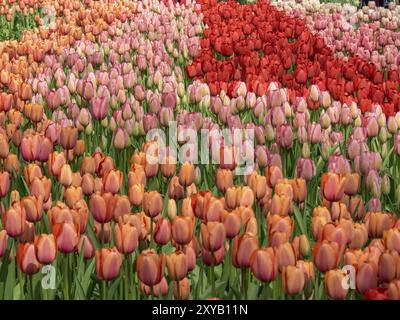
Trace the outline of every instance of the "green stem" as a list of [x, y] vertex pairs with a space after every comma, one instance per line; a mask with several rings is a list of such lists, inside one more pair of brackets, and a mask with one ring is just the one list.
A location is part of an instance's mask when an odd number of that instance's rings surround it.
[[69, 290], [68, 273], [68, 256], [65, 252], [63, 255], [63, 265], [64, 269], [63, 271], [64, 289], [64, 300], [68, 300], [70, 299], [69, 294]]
[[243, 296], [245, 301], [246, 300], [248, 299], [248, 292], [247, 294], [248, 288], [248, 283], [247, 270], [246, 268], [242, 268], [241, 270], [242, 274], [242, 298]]

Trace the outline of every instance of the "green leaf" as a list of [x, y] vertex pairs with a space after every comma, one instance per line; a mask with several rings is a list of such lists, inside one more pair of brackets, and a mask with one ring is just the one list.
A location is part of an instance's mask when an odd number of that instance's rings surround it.
[[107, 293], [107, 299], [113, 299], [113, 298], [115, 294], [118, 290], [121, 280], [121, 275], [113, 281]]
[[381, 167], [381, 171], [385, 169], [389, 161], [390, 157], [394, 150], [394, 147], [392, 147], [385, 158], [383, 162]]
[[308, 237], [308, 234], [306, 226], [304, 221], [303, 216], [296, 205], [293, 204], [293, 208], [295, 217], [298, 224], [301, 232]]
[[[16, 281], [15, 264], [15, 260], [14, 258], [10, 264], [9, 264], [6, 282], [5, 285], [4, 296], [4, 300], [12, 300], [13, 298], [13, 288], [15, 287]], [[3, 262], [4, 264], [4, 259]]]

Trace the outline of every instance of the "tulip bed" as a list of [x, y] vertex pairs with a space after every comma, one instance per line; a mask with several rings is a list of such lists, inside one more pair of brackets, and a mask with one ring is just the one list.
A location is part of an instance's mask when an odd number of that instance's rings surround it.
[[[391, 3], [388, 10], [370, 5], [359, 10], [350, 4], [260, 0], [252, 4], [206, 0], [178, 2], [168, 1], [94, 0], [33, 0], [1, 3], [0, 84], [0, 299], [385, 299], [400, 299], [400, 92], [399, 49], [400, 6]], [[164, 146], [161, 139], [148, 137], [158, 128], [169, 138], [174, 137], [170, 124], [176, 120], [177, 147], [189, 147], [179, 160], [172, 145]], [[242, 175], [238, 170], [237, 154], [242, 152], [255, 161]], [[243, 136], [238, 146], [227, 144], [238, 129], [253, 133], [251, 143]], [[189, 143], [192, 132], [200, 140], [203, 130], [207, 129], [205, 152], [199, 145]], [[192, 160], [197, 151], [211, 156], [211, 163]]]

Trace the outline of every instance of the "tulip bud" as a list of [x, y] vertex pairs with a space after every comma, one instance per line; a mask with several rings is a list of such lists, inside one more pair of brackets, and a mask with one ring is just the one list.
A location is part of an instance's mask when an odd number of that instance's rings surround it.
[[177, 213], [177, 208], [176, 201], [173, 199], [169, 199], [168, 204], [167, 213], [168, 217], [171, 221], [176, 217]]

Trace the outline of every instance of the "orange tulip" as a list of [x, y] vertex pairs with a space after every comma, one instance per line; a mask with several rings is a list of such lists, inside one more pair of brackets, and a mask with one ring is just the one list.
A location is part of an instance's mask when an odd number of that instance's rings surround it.
[[235, 237], [232, 250], [232, 261], [233, 265], [237, 268], [246, 268], [250, 267], [250, 260], [252, 255], [254, 251], [258, 249], [258, 238], [253, 235], [254, 234], [248, 233]]
[[77, 247], [79, 256], [81, 254], [82, 248], [83, 250], [83, 258], [87, 260], [93, 258], [95, 254], [95, 248], [92, 241], [89, 236], [88, 236], [84, 234], [80, 237]]
[[123, 254], [129, 254], [133, 252], [137, 248], [138, 244], [138, 233], [136, 227], [129, 224], [125, 224], [120, 223], [116, 224], [114, 229], [115, 241], [117, 249]]
[[194, 179], [194, 165], [191, 163], [185, 162], [181, 167], [179, 173], [179, 183], [183, 186], [185, 187], [190, 185], [193, 183]]
[[60, 145], [66, 150], [70, 150], [74, 148], [77, 142], [78, 136], [78, 129], [74, 127], [70, 126], [66, 126], [68, 127], [64, 127], [61, 129], [60, 138]]
[[74, 251], [79, 241], [79, 225], [75, 225], [70, 222], [62, 222], [54, 225], [53, 229], [53, 233], [56, 239], [58, 250], [64, 253], [69, 253]]
[[93, 194], [92, 195], [89, 201], [90, 210], [95, 220], [100, 223], [104, 223], [108, 222], [113, 218], [111, 210], [107, 210], [107, 200], [106, 200], [108, 196], [104, 194], [99, 194], [101, 193], [97, 192]]
[[143, 201], [144, 195], [144, 186], [141, 184], [133, 184], [129, 189], [129, 199], [132, 205], [137, 206], [141, 205]]
[[321, 187], [322, 193], [325, 199], [331, 202], [334, 202], [339, 201], [343, 198], [344, 194], [344, 190], [346, 179], [346, 178], [335, 173], [327, 172], [322, 175], [321, 182]]
[[[173, 290], [174, 298], [177, 300], [185, 300], [189, 299], [190, 293], [190, 282], [188, 278], [185, 278], [178, 282], [174, 282], [173, 286]], [[178, 284], [179, 286], [179, 292], [178, 289]]]
[[35, 253], [35, 248], [34, 244], [30, 243], [20, 243], [18, 244], [17, 255], [18, 264], [19, 266], [21, 271], [29, 275], [32, 275], [36, 273], [40, 270], [41, 265], [39, 261], [37, 259]]
[[225, 193], [225, 191], [229, 188], [233, 186], [233, 176], [232, 171], [225, 169], [217, 169], [216, 174], [215, 180], [216, 184], [217, 187], [220, 192]]
[[152, 218], [153, 218], [160, 214], [163, 208], [163, 201], [162, 197], [159, 192], [155, 191], [149, 191], [144, 194], [143, 203], [143, 209], [146, 215]]
[[137, 270], [139, 279], [145, 284], [149, 286], [153, 286], [157, 284], [162, 280], [165, 266], [165, 256], [161, 253], [159, 256], [154, 249], [149, 249], [142, 251], [137, 260], [136, 269]]
[[97, 276], [100, 280], [104, 280], [109, 281], [115, 279], [119, 274], [123, 259], [122, 256], [115, 247], [111, 248], [103, 248], [96, 252], [96, 270]]
[[23, 234], [25, 226], [26, 217], [25, 215], [25, 211], [24, 211], [19, 203], [18, 203], [7, 209], [4, 215], [2, 224], [3, 228], [7, 231], [7, 234], [11, 237], [18, 237]]
[[157, 221], [155, 226], [154, 233], [154, 239], [157, 244], [164, 245], [168, 243], [171, 239], [171, 224], [169, 220], [162, 217], [160, 217]]
[[123, 183], [123, 175], [121, 171], [117, 170], [109, 170], [103, 177], [103, 183], [104, 191], [107, 192], [111, 192], [109, 193], [115, 194], [119, 192]]
[[172, 252], [166, 255], [166, 264], [170, 278], [175, 281], [179, 281], [186, 277], [187, 271], [187, 261], [184, 253], [178, 250], [179, 251]]
[[305, 283], [304, 273], [303, 272], [301, 268], [292, 265], [288, 265], [283, 268], [282, 273], [282, 285], [284, 290], [286, 294], [291, 295], [295, 295], [299, 293], [303, 290]]
[[175, 242], [180, 245], [184, 245], [189, 243], [192, 240], [194, 232], [194, 221], [195, 220], [190, 217], [186, 216], [179, 216], [175, 217], [172, 223], [172, 237]]
[[378, 277], [377, 273], [378, 271], [375, 264], [367, 262], [363, 262], [358, 268], [356, 272], [356, 286], [358, 291], [362, 294], [366, 292], [370, 289], [375, 289], [377, 286]]
[[266, 282], [270, 282], [276, 279], [278, 272], [278, 261], [274, 249], [270, 247], [262, 248], [254, 251], [250, 259], [251, 269], [254, 275], [258, 280]]
[[337, 267], [343, 252], [344, 247], [335, 242], [330, 242], [326, 240], [321, 241], [323, 242], [318, 242], [314, 245], [313, 254], [313, 259], [315, 264], [317, 268], [320, 272], [326, 272], [333, 269]]
[[327, 293], [330, 298], [337, 300], [342, 300], [346, 298], [348, 292], [348, 288], [344, 287], [343, 284], [346, 274], [341, 271], [341, 270], [338, 269], [334, 269], [329, 271], [325, 274], [325, 288]]
[[42, 234], [40, 235], [35, 237], [35, 243], [34, 241], [36, 257], [38, 261], [43, 264], [50, 264], [56, 259], [57, 253], [57, 247], [55, 239], [53, 234]]
[[201, 243], [204, 248], [209, 251], [215, 251], [221, 248], [224, 244], [226, 234], [225, 229], [223, 224], [219, 222], [207, 222], [206, 224], [202, 223], [200, 226]]
[[0, 172], [0, 198], [1, 198], [5, 197], [8, 193], [10, 186], [10, 177], [8, 172], [6, 171], [2, 172]]

